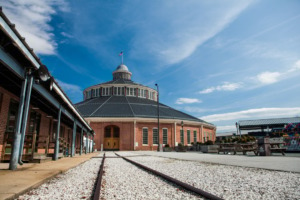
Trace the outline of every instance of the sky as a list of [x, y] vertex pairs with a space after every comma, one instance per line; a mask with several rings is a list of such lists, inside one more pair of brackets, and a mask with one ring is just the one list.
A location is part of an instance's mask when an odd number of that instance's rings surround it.
[[104, 0], [43, 0], [0, 0], [3, 11], [39, 57], [62, 87], [74, 104], [83, 100], [83, 90], [90, 86], [112, 80], [112, 73], [121, 62], [119, 52], [124, 51], [124, 63], [132, 73], [132, 80], [152, 88], [158, 83], [160, 91], [160, 101], [167, 105], [216, 125], [218, 133], [236, 131], [235, 122], [244, 120], [300, 116], [300, 0], [254, 0], [250, 1], [230, 0], [226, 1], [220, 0], [213, 1], [205, 0], [153, 0], [149, 1], [137, 0], [108, 1]]

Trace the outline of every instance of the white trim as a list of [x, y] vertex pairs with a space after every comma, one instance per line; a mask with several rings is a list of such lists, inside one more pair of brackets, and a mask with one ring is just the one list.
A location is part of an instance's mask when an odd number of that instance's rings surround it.
[[90, 130], [90, 131], [93, 130], [85, 120], [77, 111], [72, 104], [65, 96], [58, 86], [57, 86], [55, 82], [53, 84], [53, 88], [61, 97], [68, 105], [71, 109], [81, 120]]
[[[131, 117], [133, 118], [127, 117], [106, 118], [102, 117], [87, 117], [84, 119], [94, 122], [132, 122], [135, 120], [138, 122], [157, 122], [157, 118], [149, 118]], [[206, 128], [215, 128], [215, 126], [201, 122], [189, 121], [185, 120], [184, 123], [186, 125], [191, 125], [198, 126], [202, 125]], [[178, 122], [180, 124], [182, 120], [166, 119], [160, 119], [160, 122], [163, 123], [176, 123]]]

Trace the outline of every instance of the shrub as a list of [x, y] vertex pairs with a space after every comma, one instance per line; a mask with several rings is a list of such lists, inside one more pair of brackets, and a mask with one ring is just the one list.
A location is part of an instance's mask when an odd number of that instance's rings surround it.
[[205, 142], [205, 145], [213, 145], [213, 141], [209, 140]]
[[165, 147], [170, 147], [170, 145], [168, 144], [166, 144]]

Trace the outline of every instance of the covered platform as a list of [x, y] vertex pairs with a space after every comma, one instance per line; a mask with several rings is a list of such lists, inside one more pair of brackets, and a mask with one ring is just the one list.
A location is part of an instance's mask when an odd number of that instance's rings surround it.
[[[9, 169], [14, 170], [20, 165], [26, 162], [42, 162], [46, 160], [56, 160], [62, 157], [75, 156], [75, 154], [89, 153], [93, 151], [93, 145], [94, 131], [80, 114], [58, 84], [45, 66], [19, 33], [0, 8], [0, 109], [0, 162], [9, 162]], [[87, 138], [85, 144], [83, 144], [84, 138]]]

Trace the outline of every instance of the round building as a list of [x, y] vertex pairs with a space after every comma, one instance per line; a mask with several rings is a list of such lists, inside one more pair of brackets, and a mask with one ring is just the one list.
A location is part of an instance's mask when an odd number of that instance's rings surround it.
[[[157, 150], [159, 143], [173, 147], [177, 146], [179, 143], [187, 145], [197, 142], [215, 141], [216, 128], [214, 125], [165, 105], [161, 103], [157, 104], [157, 91], [154, 89], [135, 82], [131, 80], [132, 73], [128, 69], [127, 65], [121, 64], [117, 68], [113, 73], [113, 80], [86, 88], [83, 93], [84, 95], [84, 101], [78, 103], [76, 106], [80, 113], [95, 131], [95, 149], [100, 149], [102, 144], [104, 150]], [[159, 108], [159, 135], [158, 132], [158, 106]]]

